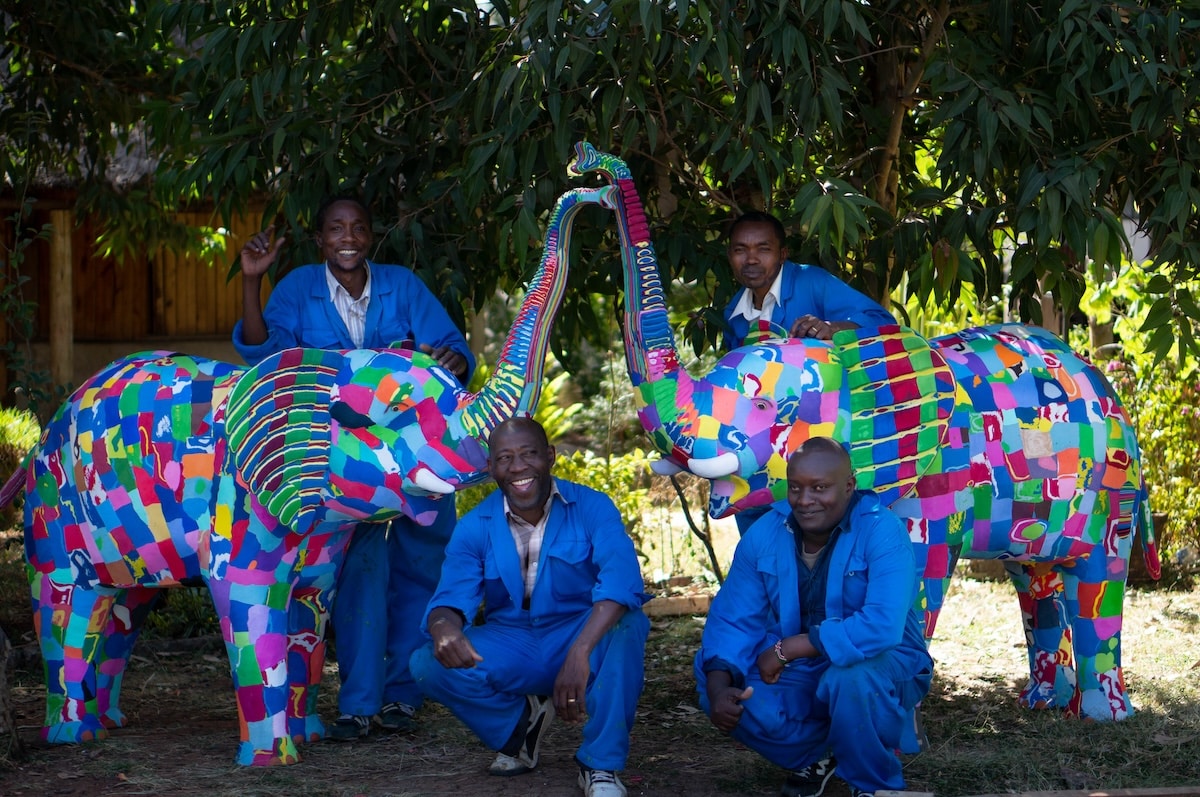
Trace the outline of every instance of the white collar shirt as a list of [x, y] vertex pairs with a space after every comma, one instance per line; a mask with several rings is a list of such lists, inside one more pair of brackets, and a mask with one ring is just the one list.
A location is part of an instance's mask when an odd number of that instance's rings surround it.
[[366, 274], [366, 280], [362, 294], [358, 299], [353, 298], [349, 293], [337, 280], [327, 263], [326, 268], [326, 278], [331, 300], [344, 323], [356, 348], [362, 348], [365, 336], [365, 320], [371, 294], [371, 273], [369, 263], [364, 263]]

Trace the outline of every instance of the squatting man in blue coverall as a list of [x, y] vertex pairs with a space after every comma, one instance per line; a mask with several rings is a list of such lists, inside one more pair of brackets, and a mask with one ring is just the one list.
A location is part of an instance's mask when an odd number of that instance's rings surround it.
[[[410, 667], [425, 695], [445, 705], [490, 748], [499, 751], [488, 772], [503, 776], [527, 773], [538, 765], [540, 744], [553, 716], [582, 725], [582, 743], [575, 756], [580, 771], [578, 783], [586, 797], [624, 797], [626, 790], [616, 774], [626, 763], [637, 704], [643, 688], [644, 652], [649, 624], [641, 608], [646, 596], [635, 550], [613, 500], [596, 490], [550, 476], [556, 454], [540, 424], [526, 417], [502, 422], [489, 437], [489, 471], [499, 488], [460, 520], [449, 544], [438, 588], [430, 603], [425, 624], [432, 642], [414, 653]], [[472, 624], [482, 601], [483, 623]]]
[[914, 708], [928, 691], [933, 667], [914, 606], [918, 583], [911, 544], [902, 522], [870, 491], [858, 491], [847, 452], [830, 438], [812, 438], [788, 458], [786, 502], [778, 502], [740, 540], [728, 575], [711, 606], [695, 663], [700, 705], [716, 727], [789, 772], [780, 792], [785, 797], [820, 797], [835, 769], [856, 797], [905, 788], [897, 752]]
[[[428, 353], [465, 386], [475, 363], [466, 341], [434, 294], [407, 268], [367, 260], [374, 240], [370, 212], [356, 198], [338, 197], [323, 203], [314, 218], [315, 240], [325, 263], [295, 267], [276, 285], [264, 309], [261, 304], [261, 279], [275, 260], [284, 237], [272, 241], [273, 227], [252, 237], [242, 249], [243, 317], [234, 328], [233, 343], [251, 366], [277, 351], [296, 346], [337, 350], [414, 346]], [[426, 528], [405, 517], [388, 524], [361, 524], [354, 531], [339, 578], [332, 614], [341, 687], [338, 698], [340, 715], [328, 732], [335, 740], [352, 740], [369, 734], [373, 716], [384, 730], [415, 731], [415, 712], [423, 700], [407, 667], [412, 652], [425, 640], [419, 623], [433, 589], [456, 517], [453, 500], [436, 501], [436, 521]]]

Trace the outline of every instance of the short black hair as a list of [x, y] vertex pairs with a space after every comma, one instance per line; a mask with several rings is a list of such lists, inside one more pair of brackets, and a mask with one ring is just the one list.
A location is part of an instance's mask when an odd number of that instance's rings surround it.
[[545, 430], [541, 423], [529, 416], [517, 415], [502, 421], [492, 430], [489, 436], [489, 442], [497, 436], [522, 429], [530, 431], [537, 437], [539, 444], [549, 448], [549, 441]]
[[349, 202], [358, 206], [366, 216], [368, 225], [372, 225], [373, 221], [370, 209], [360, 197], [352, 194], [340, 194], [335, 196], [327, 197], [319, 206], [313, 221], [314, 232], [320, 233], [323, 228], [326, 216], [330, 208], [335, 204], [341, 202]]
[[849, 468], [852, 464], [846, 447], [829, 437], [820, 436], [807, 439], [789, 456], [789, 461], [797, 456], [809, 454], [824, 453], [833, 455], [841, 461]]
[[774, 231], [781, 247], [786, 243], [786, 232], [782, 223], [772, 214], [762, 211], [748, 211], [737, 218], [729, 227], [727, 238], [731, 240], [737, 228], [744, 224], [761, 223], [770, 225]]

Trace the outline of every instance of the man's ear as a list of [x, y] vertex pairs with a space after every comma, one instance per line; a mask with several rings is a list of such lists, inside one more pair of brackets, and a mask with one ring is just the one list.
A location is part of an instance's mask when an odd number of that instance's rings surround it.
[[548, 453], [549, 464], [551, 468], [552, 468], [556, 459], [556, 451], [554, 446], [551, 445], [547, 447]]
[[786, 246], [781, 246], [780, 251], [781, 259], [786, 261], [788, 258], [788, 250]]

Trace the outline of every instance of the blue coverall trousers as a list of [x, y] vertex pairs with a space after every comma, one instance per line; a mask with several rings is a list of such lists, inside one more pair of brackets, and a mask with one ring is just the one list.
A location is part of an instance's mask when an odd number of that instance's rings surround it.
[[[419, 649], [412, 657], [411, 670], [424, 694], [446, 706], [490, 748], [499, 751], [509, 739], [520, 720], [528, 694], [551, 696], [556, 678], [569, 648], [590, 616], [590, 610], [549, 627], [492, 622], [466, 628], [466, 634], [483, 660], [473, 668], [445, 668], [434, 658], [431, 643]], [[590, 658], [591, 671], [585, 694], [587, 716], [576, 758], [591, 769], [623, 770], [628, 755], [630, 734], [643, 685], [645, 644], [650, 625], [642, 610], [628, 611], [594, 648]]]
[[387, 703], [400, 702], [418, 708], [424, 699], [409, 670], [410, 655], [427, 640], [419, 626], [428, 602], [435, 591], [445, 556], [445, 548], [457, 522], [453, 501], [446, 501], [432, 526], [421, 526], [404, 517], [389, 524], [360, 524], [353, 534], [341, 572], [331, 612], [341, 686], [338, 699], [340, 713], [373, 716]]
[[[731, 736], [779, 766], [794, 772], [832, 753], [837, 759], [837, 774], [850, 785], [868, 791], [905, 789], [900, 760], [896, 754], [906, 727], [911, 723], [911, 709], [921, 699], [928, 684], [913, 678], [914, 667], [899, 653], [892, 651], [847, 667], [833, 667], [827, 659], [800, 659], [787, 664], [777, 684], [765, 684], [753, 668], [745, 683], [754, 689], [752, 696], [742, 703], [744, 711]], [[701, 708], [708, 714], [712, 713], [704, 685], [707, 677], [696, 660], [696, 674]]]

